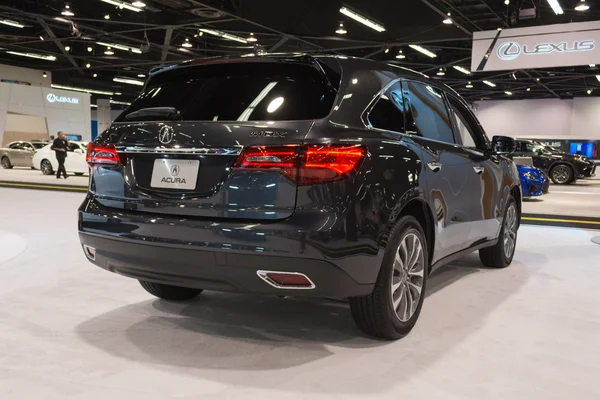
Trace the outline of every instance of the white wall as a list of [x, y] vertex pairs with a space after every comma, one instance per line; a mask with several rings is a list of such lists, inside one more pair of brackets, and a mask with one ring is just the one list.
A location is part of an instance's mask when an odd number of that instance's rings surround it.
[[[112, 110], [111, 109], [110, 114], [111, 121], [113, 121], [124, 111], [122, 110]], [[91, 109], [91, 120], [98, 120], [97, 117], [97, 109], [93, 108], [95, 109]]]
[[600, 97], [578, 97], [570, 100], [550, 99], [527, 100], [481, 101], [476, 103], [476, 113], [488, 136], [501, 135], [528, 138], [583, 139], [600, 140]]
[[43, 79], [43, 73], [44, 71], [5, 65], [0, 65], [0, 80], [12, 80], [30, 83], [33, 86], [38, 86], [51, 87], [52, 75], [50, 71], [45, 71], [47, 73], [47, 77]]
[[[29, 115], [46, 118], [49, 134], [54, 135], [61, 130], [67, 134], [75, 134], [82, 135], [83, 140], [91, 140], [91, 121], [90, 94], [54, 89], [47, 87], [20, 85], [16, 84], [0, 83], [0, 145], [3, 141], [7, 113]], [[79, 99], [78, 104], [73, 104], [65, 102], [48, 102], [48, 94]]]

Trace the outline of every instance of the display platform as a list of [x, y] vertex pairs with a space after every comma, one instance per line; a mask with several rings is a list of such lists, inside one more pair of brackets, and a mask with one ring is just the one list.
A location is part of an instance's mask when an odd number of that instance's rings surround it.
[[58, 179], [53, 175], [43, 175], [42, 171], [16, 167], [12, 169], [4, 169], [0, 168], [0, 187], [22, 188], [27, 189], [50, 190], [70, 191], [81, 192], [86, 192], [88, 187], [89, 175], [78, 176], [70, 173], [68, 179]]
[[397, 342], [376, 341], [363, 336], [354, 325], [346, 303], [290, 298], [258, 297], [207, 292], [188, 304], [154, 300], [133, 280], [114, 275], [90, 264], [81, 250], [76, 229], [76, 210], [82, 198], [78, 193], [46, 192], [42, 203], [33, 191], [0, 188], [0, 221], [27, 244], [27, 250], [0, 264], [0, 304], [1, 399], [64, 399], [76, 393], [81, 398], [148, 400], [171, 398], [192, 399], [218, 397], [225, 399], [378, 399], [525, 399], [530, 400], [599, 399], [600, 392], [596, 377], [600, 376], [600, 346], [594, 345], [600, 326], [600, 269], [589, 260], [600, 260], [600, 247], [590, 241], [598, 232], [574, 229], [522, 226], [514, 261], [507, 269], [483, 269], [475, 253], [440, 270], [429, 278], [422, 315], [412, 333]]

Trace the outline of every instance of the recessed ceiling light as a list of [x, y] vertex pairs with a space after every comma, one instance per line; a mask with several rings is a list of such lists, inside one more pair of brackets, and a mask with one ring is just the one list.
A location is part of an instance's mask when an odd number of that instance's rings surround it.
[[20, 28], [24, 28], [26, 26], [16, 21], [4, 19], [0, 19], [0, 24], [2, 24], [14, 27]]
[[573, 8], [577, 11], [587, 11], [590, 7], [585, 2], [585, 0], [581, 0], [581, 2], [575, 7]]
[[590, 89], [589, 90], [588, 88], [587, 93], [589, 96], [592, 92], [592, 90]]
[[529, 87], [525, 90], [529, 92], [530, 90], [531, 92], [531, 88]]
[[93, 76], [95, 78], [99, 75], [96, 73], [94, 73]]
[[564, 12], [558, 1], [559, 0], [547, 0], [548, 3], [555, 13], [555, 14], [559, 15], [564, 13]]
[[540, 79], [541, 78], [536, 78], [536, 82], [537, 80], [539, 83]]
[[470, 71], [460, 66], [453, 66], [454, 69], [463, 73], [463, 74], [470, 75], [471, 73]]
[[397, 59], [403, 59], [407, 57], [404, 55], [402, 50], [399, 50], [398, 54], [396, 56]]
[[437, 73], [438, 76], [444, 76], [445, 74], [445, 72], [443, 68], [440, 68], [438, 72]]
[[341, 7], [339, 12], [372, 29], [378, 32], [382, 32], [386, 30], [385, 27], [373, 21], [366, 17], [351, 10], [346, 7]]
[[104, 19], [109, 20], [110, 19], [110, 15], [108, 14], [107, 13], [104, 17]]
[[431, 58], [434, 58], [438, 56], [434, 53], [418, 45], [409, 45], [409, 47]]
[[90, 68], [91, 66], [91, 64], [90, 63], [86, 63], [85, 67], [86, 65], [86, 68]]
[[473, 88], [473, 86], [471, 82], [467, 82], [469, 83], [464, 87], [469, 88]]
[[87, 50], [88, 52], [92, 52], [93, 50], [93, 48], [92, 47], [88, 47]]
[[451, 18], [449, 17], [451, 17], [451, 13], [447, 13], [448, 18], [447, 18], [442, 21], [444, 25], [445, 24], [452, 24], [453, 22]]
[[49, 61], [55, 61], [56, 57], [55, 56], [41, 55], [33, 53], [26, 53], [11, 51], [6, 51], [7, 54], [10, 54], [25, 57], [39, 59]]
[[70, 49], [70, 46], [65, 46], [65, 51], [68, 51], [66, 52], [70, 51], [71, 47]]
[[257, 39], [252, 32], [246, 40], [249, 42], [256, 42], [257, 40]]
[[510, 0], [505, 0], [504, 3], [505, 5], [509, 5], [510, 4]]
[[496, 84], [492, 83], [492, 82], [487, 80], [483, 80], [483, 83], [491, 87], [496, 87]]

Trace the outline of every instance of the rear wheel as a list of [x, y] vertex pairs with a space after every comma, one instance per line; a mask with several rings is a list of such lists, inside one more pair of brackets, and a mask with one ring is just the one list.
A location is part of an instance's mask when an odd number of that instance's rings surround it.
[[574, 172], [573, 168], [565, 164], [558, 164], [552, 168], [550, 172], [550, 176], [552, 180], [555, 184], [567, 184], [571, 183], [574, 179]]
[[508, 201], [498, 241], [494, 246], [481, 249], [479, 251], [480, 260], [485, 266], [495, 268], [504, 268], [510, 265], [513, 259], [517, 241], [517, 235], [519, 223], [519, 217], [516, 203], [512, 195]]
[[427, 276], [429, 269], [429, 261], [425, 236], [419, 223], [413, 216], [405, 216], [399, 220], [391, 233], [381, 268], [374, 290], [370, 295], [350, 298], [350, 305], [353, 317], [359, 328], [369, 335], [389, 340], [396, 340], [408, 334], [415, 325], [420, 313], [424, 298]]
[[41, 170], [44, 175], [53, 175], [54, 171], [53, 170], [52, 165], [49, 160], [43, 159], [45, 160], [42, 160], [40, 167]]
[[1, 164], [4, 169], [12, 169], [13, 167], [8, 157], [6, 156], [4, 156], [1, 161]]
[[202, 292], [202, 289], [197, 289], [174, 286], [152, 282], [139, 280], [140, 284], [146, 291], [155, 296], [165, 300], [176, 301], [182, 301], [189, 300], [194, 298]]

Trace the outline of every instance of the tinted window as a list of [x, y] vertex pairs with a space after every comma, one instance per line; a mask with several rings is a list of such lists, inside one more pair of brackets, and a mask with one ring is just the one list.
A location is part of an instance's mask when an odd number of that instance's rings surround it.
[[461, 139], [462, 144], [467, 147], [482, 147], [481, 141], [476, 132], [476, 128], [474, 126], [474, 119], [466, 107], [455, 98], [451, 96], [447, 96], [452, 108], [455, 121], [458, 133]]
[[166, 118], [151, 116], [138, 116], [128, 119], [124, 118], [130, 113], [147, 107], [172, 107], [179, 110], [184, 120], [211, 121], [300, 120], [318, 119], [328, 115], [335, 99], [336, 92], [323, 75], [322, 70], [307, 64], [242, 62], [238, 63], [203, 65], [180, 68], [158, 74], [150, 80], [143, 93], [127, 110], [118, 117], [117, 121], [135, 120], [157, 120]]
[[22, 143], [22, 149], [27, 150], [32, 150], [34, 149], [32, 145], [28, 143]]
[[33, 142], [32, 145], [33, 145], [35, 149], [40, 149], [46, 146], [47, 144], [48, 143], [40, 142]]
[[12, 149], [16, 150], [17, 149], [21, 149], [21, 143], [15, 142], [17, 143], [13, 143], [9, 145], [9, 148]]
[[400, 84], [396, 83], [384, 93], [381, 96], [371, 111], [368, 116], [369, 123], [374, 127], [380, 129], [402, 133], [405, 133], [405, 128], [402, 93]]
[[80, 146], [78, 144], [74, 143], [69, 143], [69, 151], [75, 151], [76, 149], [80, 149]]
[[406, 125], [407, 133], [413, 134], [427, 138], [450, 143], [454, 143], [454, 139], [450, 120], [442, 94], [440, 91], [428, 85], [410, 81], [403, 83], [403, 90], [405, 101], [408, 105], [408, 109]]

